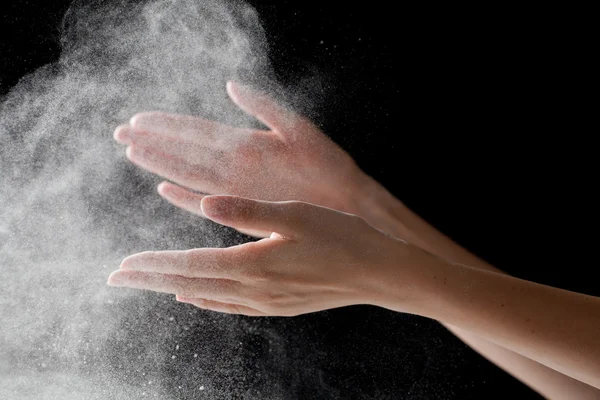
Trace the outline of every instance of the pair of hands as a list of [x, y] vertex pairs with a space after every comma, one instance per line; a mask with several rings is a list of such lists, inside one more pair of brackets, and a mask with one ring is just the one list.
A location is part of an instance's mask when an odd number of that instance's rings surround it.
[[378, 304], [382, 296], [378, 289], [386, 271], [391, 269], [406, 253], [407, 244], [384, 233], [356, 216], [361, 185], [367, 178], [347, 153], [332, 142], [310, 121], [282, 107], [266, 95], [231, 82], [227, 86], [228, 95], [240, 108], [266, 125], [268, 130], [236, 128], [196, 117], [153, 112], [137, 114], [128, 124], [117, 128], [113, 137], [127, 147], [126, 154], [130, 161], [173, 182], [162, 182], [158, 188], [159, 194], [174, 205], [244, 233], [264, 238], [258, 241], [227, 248], [206, 248], [183, 251], [144, 252], [126, 258], [118, 269], [109, 276], [108, 284], [175, 294], [177, 300], [215, 311], [256, 316], [290, 316], [355, 304]]

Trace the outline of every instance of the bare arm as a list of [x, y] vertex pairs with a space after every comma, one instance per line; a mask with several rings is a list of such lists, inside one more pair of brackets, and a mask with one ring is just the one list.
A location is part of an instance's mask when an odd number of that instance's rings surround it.
[[480, 354], [524, 383], [540, 394], [549, 399], [555, 399], [568, 400], [572, 399], [591, 400], [600, 398], [600, 391], [595, 388], [518, 354], [481, 338], [476, 335], [458, 328], [446, 325], [453, 333]]
[[417, 302], [409, 312], [435, 319], [443, 323], [460, 328], [571, 377], [600, 389], [600, 298], [564, 290], [512, 277], [504, 274], [452, 263], [432, 255], [415, 246], [411, 246], [409, 251], [405, 252], [400, 259], [398, 267], [389, 267], [380, 274], [378, 282], [382, 289], [374, 304], [398, 311], [406, 308], [405, 299], [406, 290], [402, 265], [418, 265], [419, 269], [414, 271], [415, 287], [419, 292]]
[[185, 251], [147, 252], [129, 256], [109, 278], [109, 284], [176, 294], [178, 298], [201, 307], [220, 311], [269, 316], [292, 316], [355, 304], [370, 304], [427, 317], [458, 327], [594, 387], [600, 387], [600, 298], [567, 291], [519, 279], [503, 274], [453, 263], [384, 233], [357, 216], [302, 202], [266, 202], [231, 196], [208, 196], [199, 200], [204, 215], [218, 223], [236, 228], [273, 232], [269, 238], [223, 249], [205, 248]]
[[[414, 244], [434, 254], [452, 261], [490, 271], [501, 273], [501, 271], [468, 251], [434, 228], [402, 204], [377, 183], [371, 180], [367, 180], [363, 183], [368, 190], [364, 191], [371, 194], [369, 198], [364, 199], [362, 212], [373, 224], [390, 233], [400, 237], [404, 237]], [[484, 339], [473, 333], [447, 324], [443, 324], [447, 329], [480, 354], [546, 398], [555, 400], [570, 399], [600, 399], [600, 390], [595, 388], [521, 355]]]
[[[129, 146], [127, 155], [134, 163], [184, 186], [180, 187], [166, 182], [159, 187], [160, 194], [175, 205], [202, 216], [199, 204], [201, 196], [187, 191], [184, 187], [206, 193], [225, 193], [272, 200], [298, 199], [359, 215], [373, 225], [395, 236], [403, 238], [432, 253], [459, 263], [491, 270], [495, 269], [449, 239], [409, 210], [383, 188], [357, 168], [348, 156], [309, 122], [285, 110], [265, 95], [231, 84], [228, 91], [234, 102], [250, 114], [255, 116], [271, 129], [259, 131], [229, 127], [199, 118], [161, 113], [143, 113], [133, 118], [130, 125], [122, 125], [115, 133], [115, 139]], [[564, 389], [561, 393], [577, 393], [586, 387], [583, 383], [567, 378], [563, 380], [548, 379], [552, 371], [508, 350], [489, 352], [489, 346], [481, 345], [482, 339], [474, 335], [445, 325], [463, 340], [485, 356], [539, 392], [551, 398], [560, 399], [556, 388], [559, 383]], [[268, 236], [268, 233], [239, 229], [243, 232], [259, 236]], [[183, 161], [175, 169], [170, 161], [173, 156]], [[213, 160], [220, 160], [222, 154], [233, 155], [221, 164]], [[265, 170], [282, 172], [279, 174], [263, 174]], [[201, 153], [195, 150], [199, 145], [203, 148]], [[497, 362], [500, 358], [511, 362]], [[171, 157], [162, 157], [164, 152]]]

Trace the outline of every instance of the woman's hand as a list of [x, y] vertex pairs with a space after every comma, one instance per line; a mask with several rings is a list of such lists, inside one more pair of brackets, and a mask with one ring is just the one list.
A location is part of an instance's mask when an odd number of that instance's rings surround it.
[[[182, 251], [143, 252], [126, 258], [118, 271], [112, 272], [108, 284], [175, 294], [177, 300], [215, 311], [256, 316], [291, 316], [355, 304], [377, 304], [382, 295], [379, 281], [386, 271], [401, 263], [409, 245], [374, 228], [356, 216], [297, 201], [279, 202], [256, 201], [232, 196], [207, 196], [200, 202], [203, 215], [219, 223], [236, 228], [273, 232], [268, 238], [227, 248], [206, 248]], [[410, 277], [411, 268], [407, 267], [405, 271], [396, 271], [394, 276], [403, 278], [403, 284], [408, 288], [416, 283]], [[418, 291], [407, 290], [405, 299], [407, 304]]]
[[[294, 199], [357, 214], [356, 196], [366, 177], [347, 153], [324, 135], [311, 121], [284, 108], [265, 95], [229, 81], [226, 88], [229, 96], [242, 110], [255, 117], [267, 126], [268, 130], [243, 129], [221, 124], [198, 117], [152, 112], [146, 112], [135, 115], [128, 125], [119, 126], [114, 133], [115, 140], [128, 146], [126, 153], [128, 158], [137, 165], [172, 181], [181, 186], [166, 182], [159, 185], [159, 193], [170, 202], [182, 208], [202, 216], [200, 201], [203, 196], [188, 189], [206, 194], [227, 194], [273, 201]], [[243, 232], [264, 237], [269, 233], [247, 230]]]

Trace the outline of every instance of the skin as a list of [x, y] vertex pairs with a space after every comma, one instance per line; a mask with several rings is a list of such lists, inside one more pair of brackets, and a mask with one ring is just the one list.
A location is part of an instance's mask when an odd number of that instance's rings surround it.
[[[291, 199], [305, 201], [351, 213], [358, 214], [357, 206], [351, 195], [359, 191], [355, 177], [360, 175], [360, 171], [350, 156], [329, 139], [310, 121], [285, 109], [266, 96], [250, 89], [230, 82], [226, 88], [231, 98], [240, 108], [254, 116], [270, 129], [256, 130], [227, 126], [201, 118], [155, 112], [140, 113], [134, 116], [128, 124], [119, 126], [113, 134], [116, 140], [128, 146], [126, 155], [132, 162], [173, 182], [188, 189], [203, 193], [236, 195], [274, 201]], [[201, 215], [196, 196], [185, 196], [187, 191], [166, 181], [158, 190], [161, 195], [176, 205]], [[257, 236], [269, 236], [270, 232], [245, 232]]]
[[[176, 294], [177, 300], [215, 311], [258, 316], [289, 316], [353, 304], [371, 304], [433, 318], [441, 322], [471, 346], [549, 398], [598, 398], [600, 359], [598, 337], [600, 308], [599, 299], [508, 277], [456, 244], [412, 213], [375, 181], [365, 175], [347, 154], [327, 138], [310, 121], [287, 110], [263, 94], [230, 82], [226, 88], [234, 103], [269, 127], [263, 131], [229, 127], [199, 118], [153, 112], [139, 114], [115, 131], [115, 139], [128, 146], [127, 157], [133, 162], [176, 183], [163, 182], [158, 189], [160, 194], [174, 205], [264, 239], [225, 249], [196, 249], [183, 252], [147, 252], [128, 257], [109, 279], [109, 284]], [[226, 196], [205, 196], [209, 194], [229, 194], [265, 200], [269, 202]], [[297, 199], [292, 202], [271, 201]]]

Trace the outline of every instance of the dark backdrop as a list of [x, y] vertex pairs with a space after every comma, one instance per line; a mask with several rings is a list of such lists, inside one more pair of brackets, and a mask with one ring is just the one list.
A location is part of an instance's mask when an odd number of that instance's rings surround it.
[[[325, 2], [289, 1], [250, 1], [258, 9], [270, 39], [272, 61], [281, 80], [293, 83], [318, 71], [323, 89], [323, 102], [316, 111], [323, 129], [355, 157], [360, 165], [424, 218], [471, 250], [506, 271], [523, 278], [596, 295], [600, 293], [592, 275], [595, 249], [596, 161], [593, 137], [598, 131], [587, 124], [592, 111], [592, 57], [585, 18], [576, 11], [488, 7], [479, 9], [395, 4], [395, 11], [381, 3], [335, 6]], [[267, 322], [287, 347], [285, 365], [263, 354], [266, 349], [263, 339], [249, 339], [248, 364], [257, 366], [244, 384], [265, 387], [267, 378], [295, 388], [289, 398], [492, 398], [510, 395], [519, 398], [537, 398], [532, 392], [464, 346], [434, 322], [369, 307], [352, 307], [289, 320]], [[2, 24], [6, 30], [0, 42], [0, 88], [3, 94], [24, 74], [55, 59], [58, 54], [58, 23], [69, 2], [58, 0], [40, 7], [32, 1], [3, 1]], [[288, 382], [285, 371], [302, 369], [300, 381]]]

